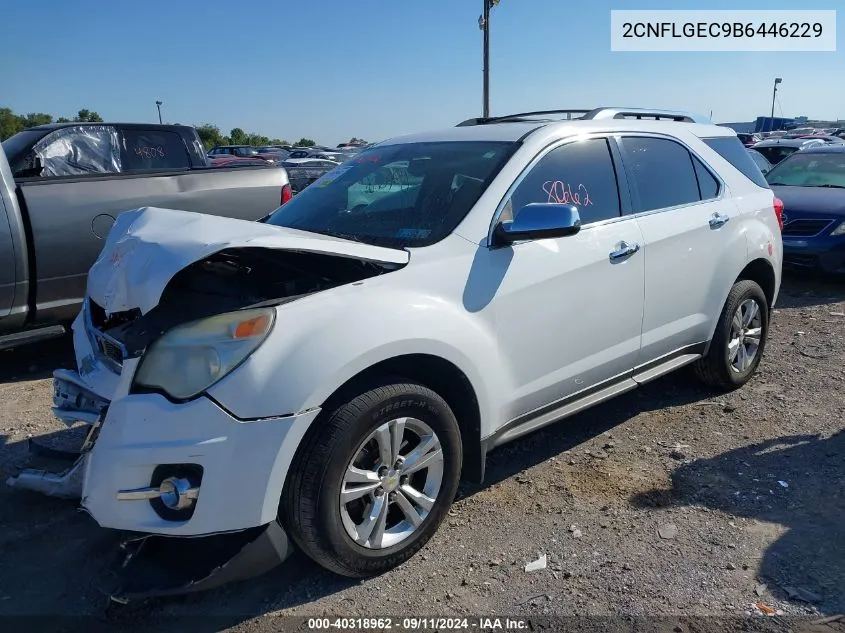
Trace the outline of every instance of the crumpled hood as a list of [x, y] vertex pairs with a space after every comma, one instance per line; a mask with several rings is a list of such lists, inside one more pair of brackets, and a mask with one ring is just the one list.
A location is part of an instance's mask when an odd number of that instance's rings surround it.
[[184, 211], [150, 207], [123, 212], [115, 222], [98, 257], [89, 272], [87, 290], [89, 296], [109, 313], [138, 308], [144, 314], [157, 305], [165, 288], [174, 275], [190, 264], [223, 250], [238, 247], [254, 247], [327, 254], [382, 263], [407, 264], [410, 254], [404, 250], [385, 248], [267, 224]]

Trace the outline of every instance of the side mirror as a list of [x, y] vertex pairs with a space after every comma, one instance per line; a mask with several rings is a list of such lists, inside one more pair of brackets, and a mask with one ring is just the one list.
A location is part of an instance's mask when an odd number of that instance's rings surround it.
[[494, 246], [510, 244], [518, 241], [543, 239], [563, 237], [573, 235], [579, 232], [581, 227], [580, 214], [575, 206], [566, 204], [548, 203], [532, 203], [523, 207], [512, 221], [500, 222], [495, 226], [493, 234]]

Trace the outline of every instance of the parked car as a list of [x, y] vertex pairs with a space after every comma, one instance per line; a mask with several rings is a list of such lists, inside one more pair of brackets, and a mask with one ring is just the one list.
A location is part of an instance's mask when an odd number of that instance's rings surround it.
[[290, 152], [280, 146], [264, 146], [256, 148], [259, 154], [267, 157], [271, 157], [274, 162], [279, 163], [289, 158]]
[[[449, 512], [460, 478], [482, 480], [488, 451], [689, 364], [704, 382], [727, 391], [750, 381], [762, 359], [781, 276], [780, 205], [734, 132], [682, 113], [601, 108], [569, 121], [556, 121], [547, 113], [526, 114], [384, 141], [323, 176], [260, 224], [151, 207], [120, 216], [90, 274], [86, 304], [73, 332], [79, 371], [56, 373], [54, 409], [64, 420], [93, 420], [96, 432], [72, 469], [50, 480], [52, 491], [75, 495], [100, 526], [131, 532], [121, 569], [135, 584], [117, 599], [155, 594], [137, 571], [146, 558], [164, 550], [170, 569], [197, 538], [231, 561], [193, 557], [211, 584], [246, 572], [245, 566], [287, 556], [289, 538], [310, 558], [335, 573], [356, 578], [379, 574], [407, 560], [422, 548]], [[44, 477], [25, 472], [10, 481], [17, 487], [41, 488]], [[350, 204], [352, 190], [377, 192], [391, 186], [392, 194]], [[177, 567], [191, 590], [203, 588], [186, 570]], [[170, 537], [178, 537], [177, 547], [156, 548]]]
[[810, 148], [794, 154], [780, 163], [767, 174], [767, 179], [775, 193], [783, 202], [783, 231], [784, 265], [796, 269], [845, 275], [845, 145], [837, 144]]
[[811, 147], [825, 145], [825, 142], [819, 139], [806, 139], [796, 138], [794, 139], [770, 139], [762, 141], [754, 145], [754, 149], [760, 153], [771, 163], [775, 165], [793, 153], [797, 151]]
[[761, 135], [756, 133], [737, 133], [737, 136], [742, 143], [747, 147], [750, 147], [759, 142], [763, 140]]
[[845, 140], [842, 139], [837, 136], [821, 134], [816, 134], [814, 135], [803, 135], [797, 138], [804, 139], [816, 139], [821, 140], [827, 143], [834, 144], [845, 144]]
[[209, 159], [209, 162], [212, 167], [228, 167], [259, 166], [266, 167], [270, 164], [273, 164], [262, 158], [253, 158], [230, 156], [218, 156]]
[[33, 127], [3, 141], [0, 156], [0, 197], [0, 349], [63, 334], [68, 324], [78, 315], [85, 292], [87, 272], [99, 254], [112, 223], [126, 210], [151, 204], [256, 221], [292, 195], [285, 172], [279, 169], [209, 169], [199, 137], [193, 127], [144, 124], [70, 123]]
[[773, 166], [764, 155], [754, 149], [747, 149], [748, 153], [751, 157], [763, 175], [767, 174], [771, 170]]
[[216, 146], [208, 152], [208, 158], [217, 158], [223, 156], [231, 156], [241, 158], [262, 159], [268, 162], [275, 162], [274, 154], [268, 153], [261, 153], [254, 147], [246, 145], [226, 145], [222, 146]]
[[323, 159], [311, 158], [289, 158], [280, 165], [286, 169], [293, 193], [296, 194], [303, 190], [322, 176], [338, 166], [338, 162]]

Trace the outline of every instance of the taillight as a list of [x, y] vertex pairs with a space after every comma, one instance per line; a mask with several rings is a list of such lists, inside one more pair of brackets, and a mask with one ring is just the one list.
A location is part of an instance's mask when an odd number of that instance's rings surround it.
[[780, 230], [782, 231], [784, 226], [783, 219], [784, 203], [779, 198], [775, 197], [774, 199], [773, 206]]
[[283, 205], [290, 201], [293, 198], [291, 184], [287, 184], [283, 186], [281, 194], [281, 205]]

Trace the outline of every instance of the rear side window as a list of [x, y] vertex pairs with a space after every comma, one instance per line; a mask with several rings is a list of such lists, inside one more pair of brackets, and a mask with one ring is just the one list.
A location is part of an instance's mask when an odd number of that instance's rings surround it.
[[631, 173], [639, 199], [638, 212], [667, 208], [697, 202], [701, 199], [698, 180], [691, 155], [685, 147], [671, 140], [651, 137], [622, 137], [622, 144], [625, 154], [626, 169]]
[[705, 138], [701, 140], [715, 151], [723, 158], [730, 163], [739, 171], [755, 184], [764, 188], [768, 188], [768, 185], [762, 173], [741, 142], [737, 137], [730, 136], [726, 137]]
[[180, 135], [174, 132], [157, 130], [129, 129], [123, 131], [124, 151], [123, 171], [184, 169], [189, 168], [191, 164], [187, 148]]
[[620, 202], [615, 169], [606, 139], [591, 139], [564, 145], [550, 151], [536, 164], [515, 189], [501, 216], [501, 220], [510, 220], [526, 205], [532, 203], [555, 203], [570, 204], [577, 207], [584, 224], [620, 217]]
[[701, 200], [707, 200], [718, 197], [720, 186], [719, 182], [701, 162], [701, 161], [693, 155], [693, 162], [696, 175], [698, 180]]

